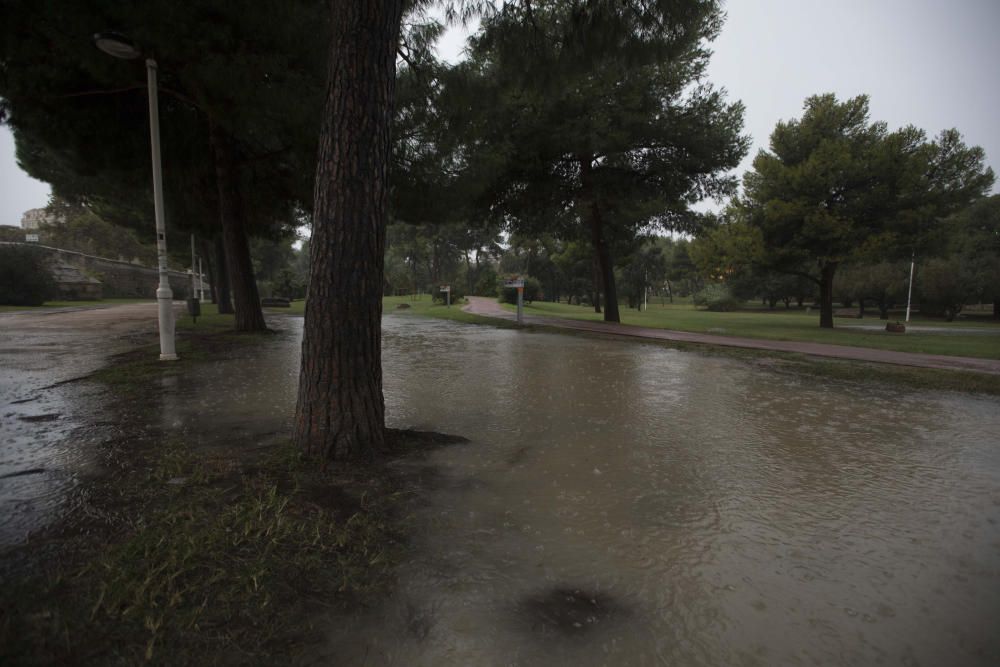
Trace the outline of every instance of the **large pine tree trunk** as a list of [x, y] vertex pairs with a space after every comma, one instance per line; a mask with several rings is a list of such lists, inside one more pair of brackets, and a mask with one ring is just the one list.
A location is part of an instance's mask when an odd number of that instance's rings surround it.
[[215, 275], [213, 281], [213, 286], [215, 293], [219, 314], [233, 314], [233, 309], [229, 284], [229, 277], [224, 246], [221, 237], [215, 240], [213, 244], [215, 249]]
[[820, 290], [820, 328], [834, 328], [833, 315], [833, 281], [835, 272], [837, 267], [837, 263], [827, 263], [822, 266], [819, 284]]
[[592, 262], [592, 296], [591, 300], [594, 310], [594, 312], [599, 314], [602, 312], [601, 303], [601, 289], [600, 284], [601, 282], [599, 264], [595, 253]]
[[371, 458], [386, 448], [381, 363], [381, 292], [387, 211], [387, 181], [394, 97], [395, 63], [403, 0], [331, 0], [332, 34], [325, 107], [320, 135], [312, 231], [310, 292], [306, 307], [299, 390], [294, 423], [294, 440], [307, 456], [326, 459]]
[[262, 311], [244, 223], [244, 213], [237, 180], [235, 154], [229, 138], [214, 125], [211, 130], [211, 139], [215, 163], [216, 179], [219, 192], [219, 201], [227, 268], [235, 314], [235, 330], [240, 332], [263, 331], [267, 329]]
[[592, 236], [592, 242], [596, 251], [602, 279], [604, 298], [604, 321], [619, 323], [620, 319], [613, 266], [608, 245], [604, 236], [603, 222], [596, 204], [595, 203], [590, 220]]

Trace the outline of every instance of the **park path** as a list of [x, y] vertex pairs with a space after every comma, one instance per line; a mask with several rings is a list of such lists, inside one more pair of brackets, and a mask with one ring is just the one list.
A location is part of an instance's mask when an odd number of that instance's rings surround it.
[[[571, 330], [650, 340], [662, 340], [779, 352], [797, 353], [820, 357], [935, 369], [967, 371], [1000, 375], [1000, 360], [894, 351], [859, 347], [806, 342], [769, 340], [678, 331], [601, 322], [574, 320], [548, 316], [524, 315], [524, 323]], [[462, 310], [473, 314], [507, 320], [516, 320], [515, 314], [502, 308], [495, 299], [483, 297], [467, 297], [469, 302]]]

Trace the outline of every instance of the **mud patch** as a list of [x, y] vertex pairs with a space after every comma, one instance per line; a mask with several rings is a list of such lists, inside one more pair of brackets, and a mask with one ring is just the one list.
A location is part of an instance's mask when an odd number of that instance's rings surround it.
[[553, 634], [571, 637], [585, 634], [596, 629], [597, 626], [610, 623], [628, 615], [628, 610], [612, 597], [602, 593], [560, 587], [541, 592], [522, 599], [518, 604], [518, 615], [526, 621], [534, 632], [549, 635]]

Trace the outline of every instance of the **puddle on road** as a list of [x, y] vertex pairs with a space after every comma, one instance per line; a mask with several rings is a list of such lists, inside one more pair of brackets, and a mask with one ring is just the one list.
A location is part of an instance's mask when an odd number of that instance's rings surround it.
[[0, 549], [23, 542], [29, 533], [42, 527], [67, 510], [66, 502], [82, 478], [97, 472], [96, 447], [108, 437], [109, 429], [97, 424], [106, 409], [107, 396], [100, 388], [79, 383], [71, 383], [39, 392], [26, 401], [13, 401], [1, 408], [3, 421], [0, 434]]

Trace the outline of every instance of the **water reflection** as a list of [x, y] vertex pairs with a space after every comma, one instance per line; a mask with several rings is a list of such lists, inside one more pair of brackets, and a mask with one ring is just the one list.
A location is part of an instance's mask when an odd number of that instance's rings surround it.
[[[384, 318], [384, 380], [389, 425], [462, 434], [473, 441], [397, 464], [417, 492], [409, 508], [413, 541], [401, 566], [398, 590], [385, 605], [331, 627], [329, 643], [319, 661], [374, 665], [553, 665], [1000, 664], [1000, 446], [1000, 404], [994, 399], [823, 382], [748, 363], [636, 343], [466, 326], [402, 315]], [[162, 435], [228, 443], [287, 432], [295, 397], [302, 320], [273, 322], [283, 330], [251, 360], [239, 355], [199, 366], [197, 374], [169, 378], [148, 418]]]
[[[386, 318], [386, 391], [394, 423], [465, 434], [474, 444], [433, 454], [439, 476], [428, 500], [416, 508], [418, 544], [403, 570], [401, 591], [389, 608], [333, 640], [334, 654], [362, 650], [369, 664], [871, 664], [992, 664], [1000, 659], [1000, 643], [991, 629], [1000, 617], [1000, 464], [993, 434], [1000, 432], [1000, 411], [994, 400], [815, 382], [738, 362], [636, 344], [475, 328], [404, 318]], [[573, 602], [532, 617], [530, 601], [575, 590], [612, 601], [624, 612], [576, 633], [559, 632], [560, 620], [574, 618]]]

